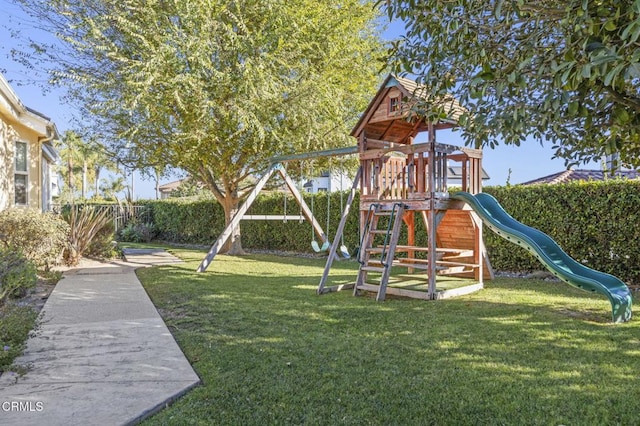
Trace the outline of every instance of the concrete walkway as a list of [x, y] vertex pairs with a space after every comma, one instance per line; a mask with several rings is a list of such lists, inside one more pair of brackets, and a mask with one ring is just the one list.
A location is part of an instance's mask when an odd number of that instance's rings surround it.
[[137, 267], [178, 262], [180, 261], [162, 250], [133, 250], [125, 253], [127, 261], [106, 263], [86, 262], [78, 268], [66, 272], [51, 294], [42, 311], [42, 320], [39, 332], [29, 340], [25, 353], [16, 363], [31, 365], [26, 375], [4, 374], [0, 377], [0, 425], [113, 425], [134, 424], [157, 411], [198, 384], [199, 379], [186, 359], [142, 287], [134, 272]]

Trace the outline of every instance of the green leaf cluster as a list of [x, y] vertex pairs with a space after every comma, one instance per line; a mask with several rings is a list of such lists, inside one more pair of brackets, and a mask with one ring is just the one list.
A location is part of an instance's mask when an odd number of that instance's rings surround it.
[[0, 306], [4, 305], [8, 297], [20, 297], [25, 295], [27, 290], [35, 286], [37, 279], [36, 269], [34, 264], [21, 253], [18, 249], [11, 247], [0, 247]]
[[[222, 205], [228, 218], [244, 194], [255, 183], [251, 177], [265, 172], [270, 156], [350, 145], [349, 132], [368, 103], [378, 84], [382, 50], [376, 23], [378, 12], [370, 1], [286, 0], [127, 0], [122, 2], [73, 0], [63, 1], [17, 0], [47, 29], [58, 36], [60, 43], [54, 48], [38, 45], [38, 65], [50, 71], [52, 83], [67, 86], [69, 97], [82, 111], [87, 133], [106, 144], [123, 163], [140, 167], [172, 166], [182, 169], [207, 186]], [[31, 55], [21, 55], [24, 60], [32, 59]]]
[[29, 334], [34, 328], [38, 314], [35, 310], [28, 306], [21, 306], [13, 304], [8, 304], [0, 309], [0, 372], [11, 371], [14, 359], [22, 354]]
[[[566, 2], [530, 0], [507, 1], [483, 0], [472, 1], [462, 0], [393, 0], [379, 3], [390, 17], [406, 22], [406, 33], [388, 53], [389, 60], [396, 72], [416, 75], [428, 93], [438, 97], [448, 93], [454, 95], [469, 112], [459, 120], [468, 145], [493, 147], [499, 143], [519, 145], [528, 137], [553, 143], [557, 155], [571, 164], [594, 159], [615, 152], [620, 152], [622, 162], [635, 165], [640, 164], [640, 50], [640, 2], [620, 0], [571, 0]], [[438, 106], [426, 102], [416, 106], [418, 112], [429, 116]]]

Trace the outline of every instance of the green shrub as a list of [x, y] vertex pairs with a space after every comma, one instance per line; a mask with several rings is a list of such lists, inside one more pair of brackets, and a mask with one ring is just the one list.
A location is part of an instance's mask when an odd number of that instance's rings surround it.
[[68, 245], [69, 226], [62, 218], [52, 213], [42, 213], [33, 209], [10, 209], [0, 212], [0, 240], [7, 246], [18, 247], [26, 257], [38, 266], [47, 268], [52, 265], [61, 263], [64, 251]]
[[156, 235], [156, 228], [154, 224], [150, 222], [141, 223], [129, 222], [119, 233], [119, 240], [126, 242], [144, 242], [148, 243], [154, 239]]
[[37, 281], [36, 269], [33, 263], [28, 259], [19, 251], [15, 249], [5, 248], [0, 248], [0, 305], [4, 304], [8, 297], [20, 297], [25, 295], [28, 289], [34, 287]]
[[[484, 190], [496, 197], [507, 212], [517, 220], [548, 234], [570, 256], [591, 268], [612, 274], [627, 282], [640, 283], [640, 247], [637, 243], [640, 237], [640, 181], [609, 180], [602, 182], [582, 182], [565, 184], [500, 187], [489, 187]], [[491, 262], [495, 269], [516, 270], [533, 270], [542, 268], [538, 261], [524, 249], [509, 243], [487, 230], [484, 235]]]
[[223, 230], [225, 225], [223, 210], [219, 203], [212, 199], [187, 200], [183, 199], [168, 199], [166, 200], [146, 201], [145, 205], [149, 207], [152, 213], [151, 222], [156, 226], [157, 238], [167, 241], [179, 243], [206, 244], [212, 243]]
[[114, 225], [112, 221], [109, 221], [92, 239], [84, 254], [87, 256], [106, 259], [111, 259], [119, 256], [119, 252], [117, 247], [114, 229]]
[[68, 264], [73, 265], [77, 264], [82, 256], [87, 252], [94, 238], [106, 227], [110, 225], [111, 221], [111, 213], [110, 209], [87, 205], [72, 205], [65, 208], [62, 215], [69, 224], [70, 229], [69, 234], [69, 246], [66, 255], [66, 260]]
[[18, 356], [22, 354], [29, 334], [34, 328], [36, 324], [37, 312], [29, 306], [18, 306], [10, 304], [0, 307], [0, 372], [8, 371], [14, 360]]

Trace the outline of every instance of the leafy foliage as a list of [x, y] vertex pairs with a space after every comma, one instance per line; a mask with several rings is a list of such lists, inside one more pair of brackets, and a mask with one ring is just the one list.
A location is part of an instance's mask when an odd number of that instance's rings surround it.
[[87, 205], [80, 206], [72, 205], [65, 208], [64, 215], [70, 226], [69, 239], [69, 249], [66, 255], [66, 260], [68, 264], [75, 265], [89, 248], [94, 238], [106, 227], [111, 223], [112, 218], [110, 209]]
[[[464, 137], [469, 144], [492, 147], [501, 140], [508, 144], [520, 145], [529, 135], [540, 141], [551, 140], [558, 156], [572, 163], [591, 160], [619, 151], [624, 162], [640, 166], [640, 50], [636, 47], [640, 36], [640, 1], [605, 0], [595, 1], [572, 0], [565, 2], [532, 0], [502, 1], [430, 0], [418, 2], [411, 0], [380, 1], [390, 17], [406, 22], [406, 36], [394, 44], [389, 57], [396, 71], [416, 74], [428, 93], [436, 97], [448, 93], [454, 94], [469, 111], [462, 119]], [[425, 114], [439, 116], [447, 111], [424, 103], [417, 108]]]
[[144, 242], [148, 243], [154, 239], [156, 235], [156, 228], [154, 224], [149, 222], [135, 222], [131, 221], [119, 233], [119, 240], [125, 242]]
[[34, 56], [42, 60], [38, 65], [49, 69], [53, 82], [69, 86], [69, 95], [83, 110], [88, 127], [115, 152], [123, 163], [138, 166], [176, 166], [207, 185], [224, 208], [227, 219], [231, 217], [245, 191], [255, 183], [250, 177], [266, 170], [269, 156], [352, 144], [348, 133], [376, 89], [381, 45], [376, 33], [377, 12], [369, 1], [349, 0], [337, 3], [327, 0], [244, 0], [150, 1], [132, 0], [121, 3], [82, 0], [64, 1], [16, 0], [61, 41], [55, 48], [36, 44], [36, 55], [18, 55], [17, 59], [29, 62]]
[[0, 308], [0, 372], [8, 371], [15, 358], [22, 354], [29, 334], [33, 329], [36, 322], [37, 312], [29, 306], [21, 306], [10, 304]]
[[46, 267], [61, 263], [64, 251], [68, 245], [69, 226], [62, 218], [52, 213], [43, 213], [34, 209], [10, 209], [0, 212], [0, 240], [7, 246], [18, 247], [26, 257], [37, 265]]
[[26, 258], [18, 249], [12, 248], [4, 248], [0, 247], [0, 306], [3, 305], [8, 297], [17, 297], [24, 296], [27, 290], [35, 286], [37, 279], [36, 269], [33, 263]]
[[118, 257], [121, 255], [116, 243], [115, 228], [113, 222], [109, 221], [92, 239], [84, 253], [85, 256], [87, 256], [104, 259], [110, 259]]

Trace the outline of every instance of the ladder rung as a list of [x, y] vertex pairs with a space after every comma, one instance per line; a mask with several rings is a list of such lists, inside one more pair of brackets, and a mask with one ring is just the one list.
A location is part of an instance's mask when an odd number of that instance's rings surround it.
[[428, 259], [410, 258], [398, 258], [397, 260], [401, 262], [408, 263], [429, 263], [429, 261]]
[[446, 261], [437, 261], [436, 263], [440, 265], [453, 266], [458, 266], [476, 268], [480, 266], [479, 264], [473, 264], [460, 262]]
[[[411, 261], [405, 261], [407, 260], [402, 258], [400, 259], [394, 260], [393, 265], [396, 266], [406, 267], [411, 268], [425, 270], [429, 270], [429, 266], [428, 262], [421, 262], [415, 263]], [[436, 271], [444, 270], [448, 268], [441, 266], [436, 264]]]
[[386, 230], [382, 230], [374, 229], [373, 230], [369, 230], [370, 233], [375, 234], [386, 234], [390, 232]]
[[367, 266], [363, 266], [362, 265], [361, 270], [369, 272], [381, 272], [379, 273], [385, 272], [386, 268], [382, 267]]

